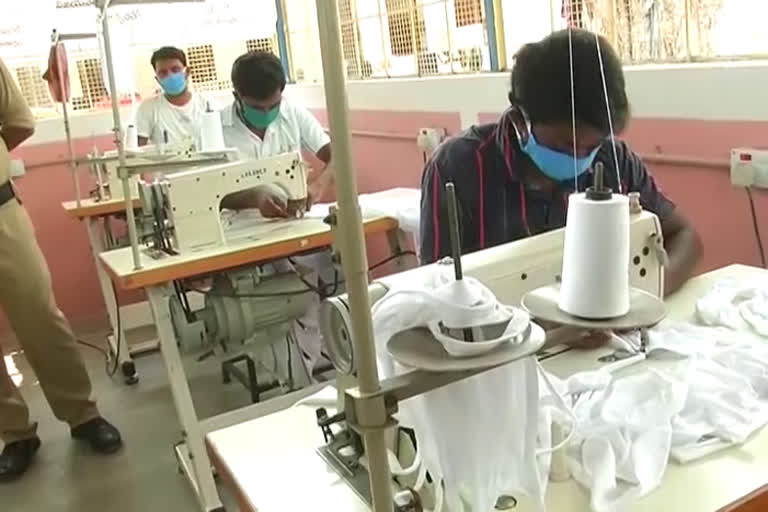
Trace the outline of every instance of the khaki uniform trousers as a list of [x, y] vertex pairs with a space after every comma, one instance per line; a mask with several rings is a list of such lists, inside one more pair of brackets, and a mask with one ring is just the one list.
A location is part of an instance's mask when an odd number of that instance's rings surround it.
[[[82, 356], [67, 320], [56, 305], [49, 269], [35, 237], [34, 228], [26, 210], [13, 198], [0, 207], [0, 305], [6, 316], [26, 357], [37, 377], [43, 392], [56, 417], [73, 427], [99, 416], [95, 404], [91, 399], [91, 385]], [[31, 423], [29, 410], [19, 391], [10, 378], [5, 364], [0, 364], [0, 437], [6, 444], [35, 436], [36, 423]]]

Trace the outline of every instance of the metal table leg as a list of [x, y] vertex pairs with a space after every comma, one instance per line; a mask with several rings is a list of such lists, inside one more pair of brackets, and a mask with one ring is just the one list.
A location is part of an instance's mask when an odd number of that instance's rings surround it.
[[170, 293], [168, 284], [146, 288], [147, 294], [159, 337], [162, 355], [167, 371], [172, 394], [182, 430], [182, 441], [175, 448], [180, 467], [192, 485], [204, 512], [216, 512], [224, 510], [217, 492], [209, 458], [206, 451], [202, 432], [194, 406], [171, 321], [167, 300]]
[[126, 384], [132, 385], [138, 382], [138, 376], [129, 349], [124, 328], [118, 325], [118, 308], [113, 285], [98, 258], [98, 254], [105, 251], [106, 244], [100, 231], [96, 219], [92, 217], [86, 217], [86, 225], [97, 274], [112, 330], [112, 334], [107, 337], [111, 357], [117, 357]]

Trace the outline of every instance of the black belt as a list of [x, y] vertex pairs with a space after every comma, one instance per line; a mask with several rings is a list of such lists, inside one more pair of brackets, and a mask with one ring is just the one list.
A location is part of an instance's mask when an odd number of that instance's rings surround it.
[[6, 181], [4, 184], [0, 185], [0, 206], [1, 206], [8, 202], [16, 197], [15, 192], [12, 185], [10, 181]]

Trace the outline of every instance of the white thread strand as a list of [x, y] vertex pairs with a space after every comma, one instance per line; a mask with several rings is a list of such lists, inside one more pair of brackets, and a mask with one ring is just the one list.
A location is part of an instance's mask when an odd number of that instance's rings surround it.
[[620, 195], [622, 192], [622, 188], [621, 177], [618, 162], [615, 137], [612, 121], [611, 109], [609, 102], [605, 73], [598, 34], [595, 32], [595, 38], [600, 69], [602, 83], [607, 113], [612, 146], [617, 180], [617, 190]]
[[573, 146], [574, 176], [574, 192], [578, 194], [578, 173], [577, 152], [576, 129], [575, 100], [575, 92], [574, 73], [573, 56], [572, 35], [571, 26], [568, 27], [569, 49], [570, 73], [570, 86], [571, 104], [572, 124]]

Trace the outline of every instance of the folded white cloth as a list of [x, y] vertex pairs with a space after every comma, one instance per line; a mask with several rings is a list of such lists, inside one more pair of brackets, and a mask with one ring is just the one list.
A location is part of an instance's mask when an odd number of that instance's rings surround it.
[[696, 304], [696, 313], [702, 323], [713, 326], [722, 326], [739, 331], [751, 331], [763, 336], [768, 336], [768, 281], [746, 282], [727, 279], [716, 283], [709, 292], [700, 298]]

